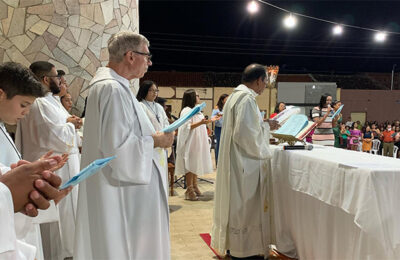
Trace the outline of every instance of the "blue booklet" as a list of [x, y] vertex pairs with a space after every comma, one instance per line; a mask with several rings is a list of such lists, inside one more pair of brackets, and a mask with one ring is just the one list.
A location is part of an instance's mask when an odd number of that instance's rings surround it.
[[167, 133], [172, 132], [179, 128], [179, 127], [185, 123], [190, 119], [196, 114], [200, 112], [206, 105], [206, 104], [204, 101], [203, 103], [198, 105], [193, 108], [191, 112], [181, 117], [173, 123], [160, 131], [163, 132]]
[[115, 156], [114, 156], [102, 159], [98, 159], [94, 161], [86, 167], [79, 173], [73, 177], [67, 182], [63, 184], [60, 188], [60, 190], [67, 188], [70, 186], [73, 186], [81, 182], [94, 174], [109, 163], [109, 162], [115, 158], [117, 157]]
[[333, 114], [332, 118], [334, 118], [340, 113], [344, 106], [344, 104], [342, 104], [337, 111]]

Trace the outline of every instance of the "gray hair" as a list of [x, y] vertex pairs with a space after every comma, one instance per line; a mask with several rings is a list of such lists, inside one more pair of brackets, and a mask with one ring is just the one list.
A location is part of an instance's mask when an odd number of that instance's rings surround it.
[[108, 42], [109, 60], [115, 62], [121, 62], [126, 52], [133, 50], [138, 52], [138, 48], [143, 44], [149, 46], [149, 42], [143, 35], [127, 31], [122, 31], [112, 35]]

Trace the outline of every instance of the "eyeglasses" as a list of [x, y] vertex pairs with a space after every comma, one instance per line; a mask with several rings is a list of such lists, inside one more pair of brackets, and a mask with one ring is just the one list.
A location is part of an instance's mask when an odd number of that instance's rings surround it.
[[[153, 55], [150, 53], [139, 52], [137, 51], [131, 50], [131, 52], [141, 55], [146, 56], [149, 61], [151, 60]], [[127, 52], [123, 55], [125, 55], [129, 52]]]
[[154, 90], [148, 90], [155, 93], [157, 93], [160, 91], [158, 89]]

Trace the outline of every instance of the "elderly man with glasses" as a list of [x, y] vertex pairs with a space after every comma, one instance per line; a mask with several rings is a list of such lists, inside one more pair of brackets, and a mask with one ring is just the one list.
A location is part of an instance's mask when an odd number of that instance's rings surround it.
[[76, 244], [74, 260], [99, 259], [170, 259], [168, 194], [167, 189], [166, 160], [161, 160], [164, 154], [160, 148], [169, 148], [173, 141], [173, 133], [161, 133], [156, 131], [137, 100], [130, 89], [130, 80], [142, 78], [151, 64], [148, 41], [144, 36], [131, 32], [121, 32], [112, 36], [108, 41], [109, 61], [108, 66], [99, 68], [89, 85], [90, 89], [88, 96], [82, 153], [82, 167], [85, 167], [94, 160], [103, 157], [116, 156], [116, 158], [98, 174], [81, 183], [79, 189]]

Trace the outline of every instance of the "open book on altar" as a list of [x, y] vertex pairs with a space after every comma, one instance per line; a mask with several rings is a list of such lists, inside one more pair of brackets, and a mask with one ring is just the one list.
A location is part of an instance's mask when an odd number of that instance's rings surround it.
[[292, 116], [300, 113], [301, 111], [299, 107], [293, 106], [287, 106], [285, 110], [284, 110], [279, 113], [273, 118], [272, 119], [277, 121], [280, 126], [283, 126], [288, 119]]
[[274, 137], [285, 140], [287, 139], [291, 139], [291, 140], [295, 139], [300, 141], [304, 139], [317, 125], [317, 123], [308, 120], [307, 116], [300, 114], [297, 114], [290, 116], [284, 124], [277, 130], [271, 133]]

